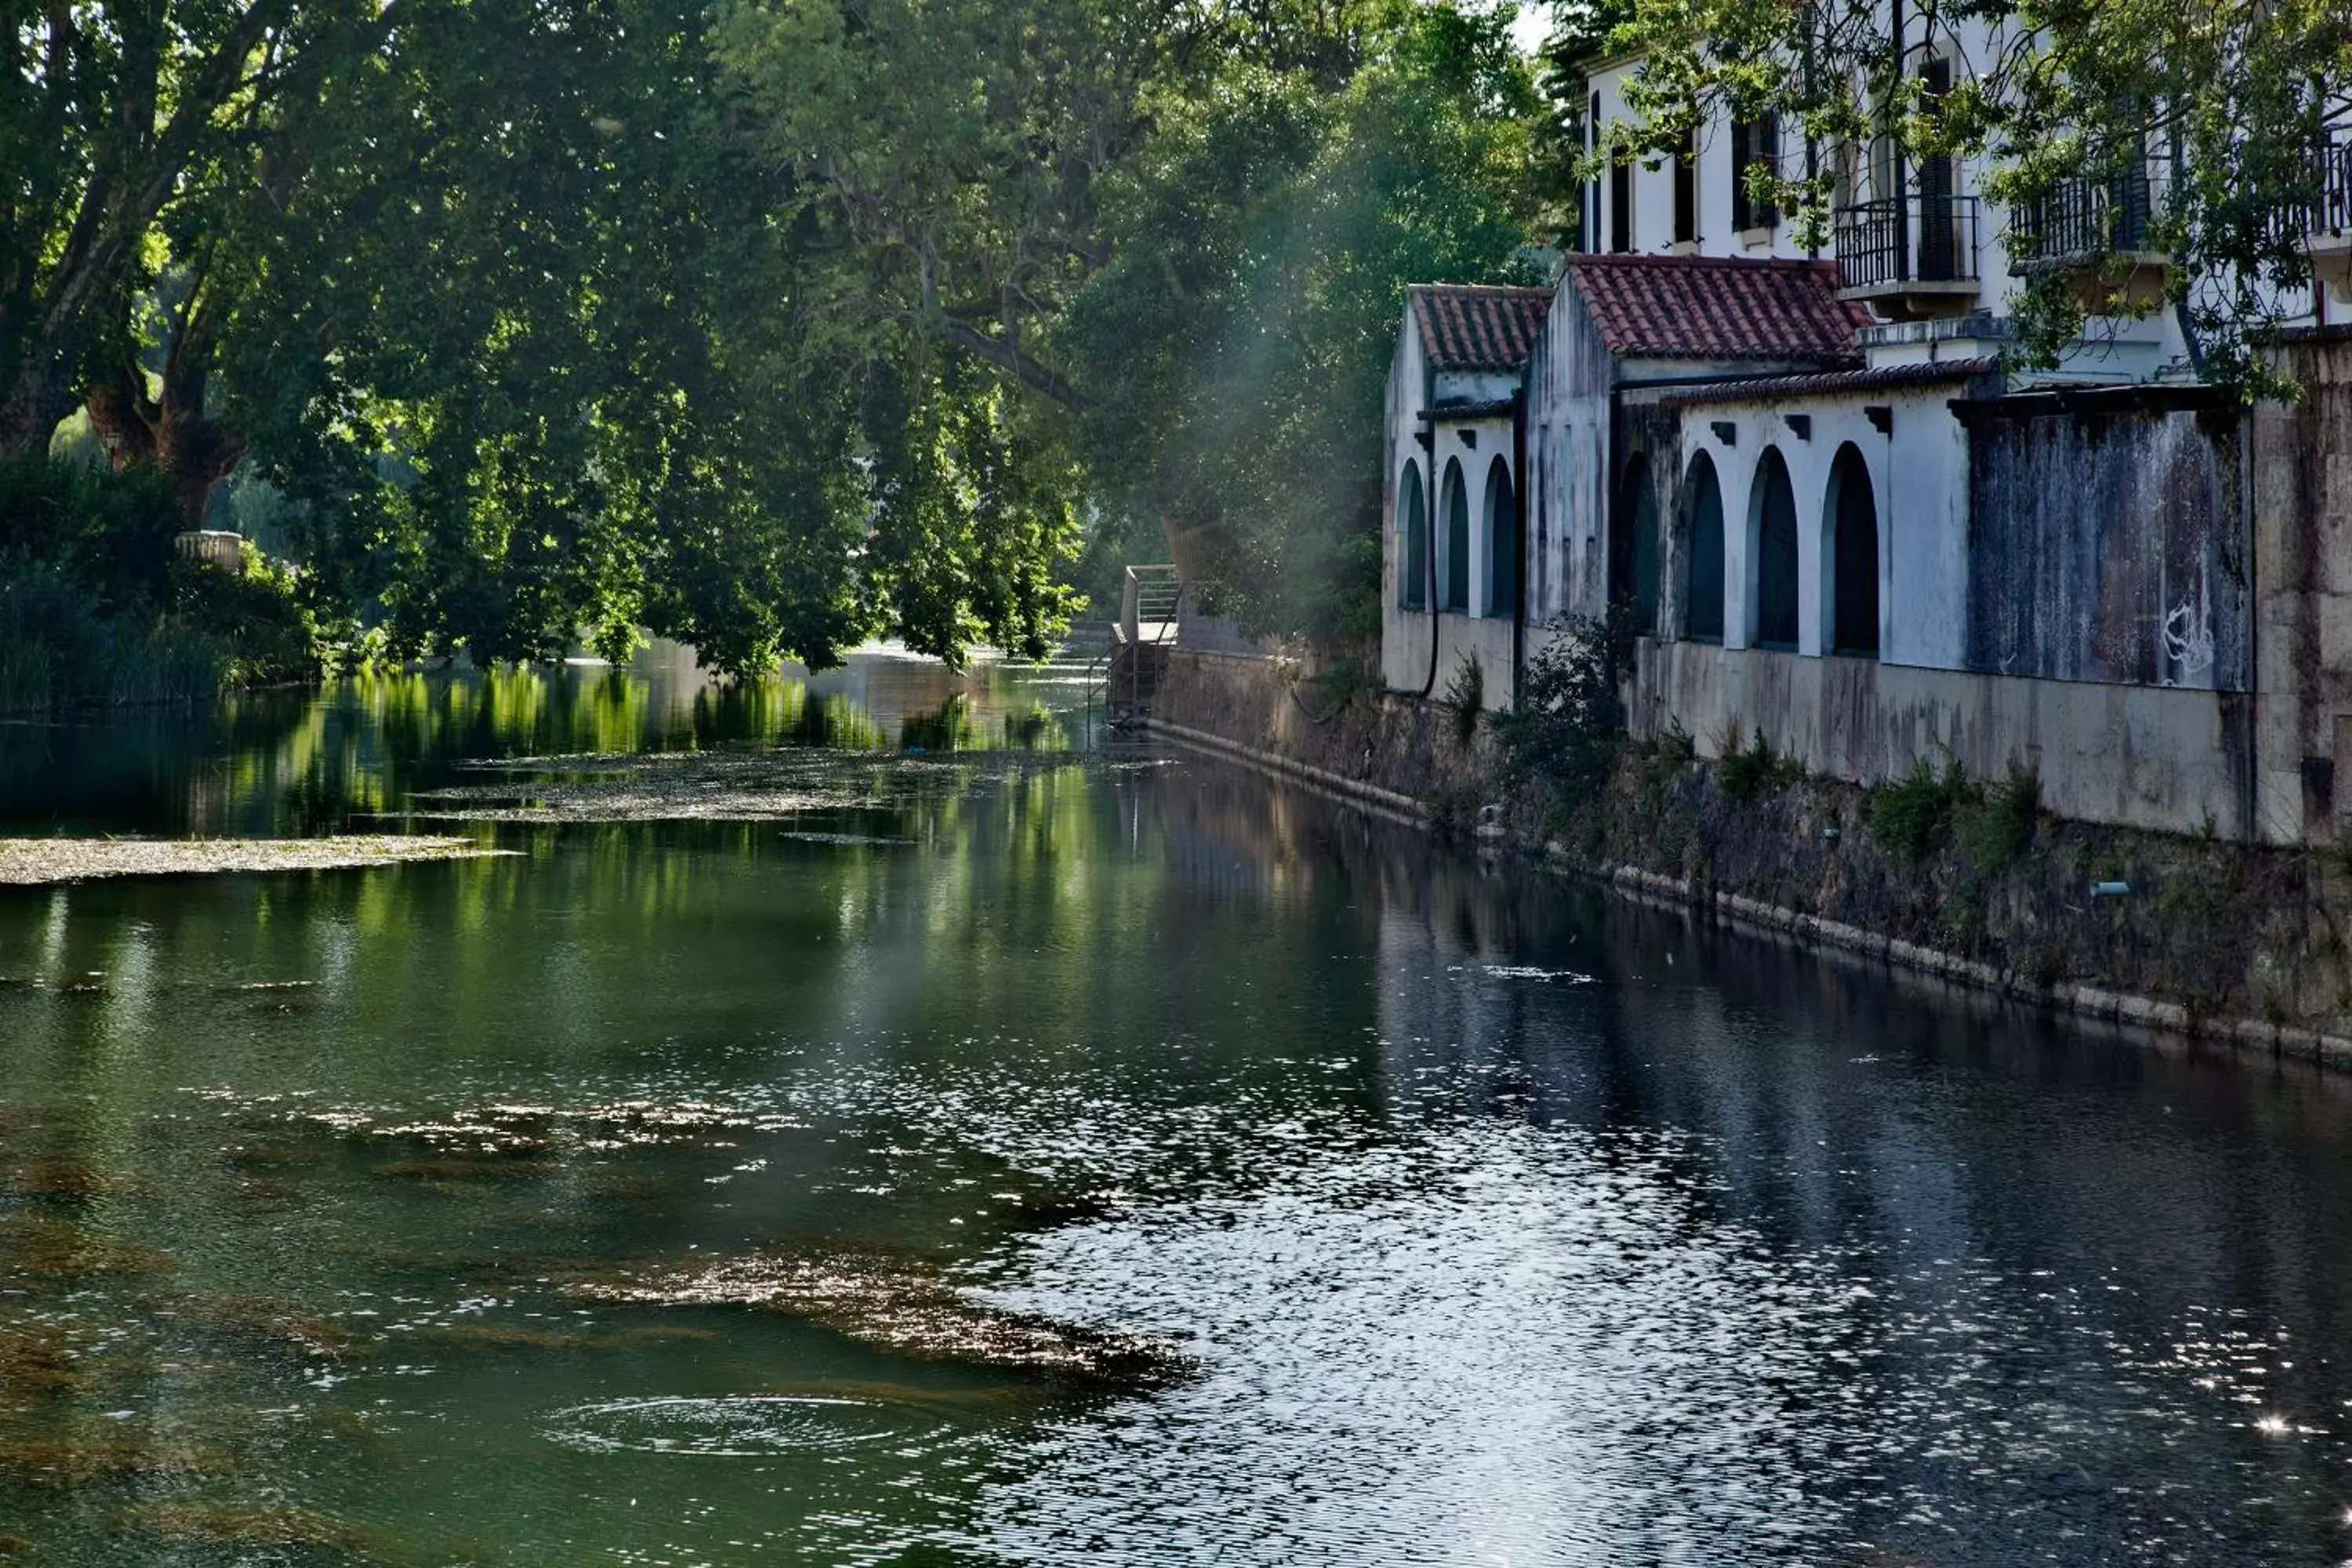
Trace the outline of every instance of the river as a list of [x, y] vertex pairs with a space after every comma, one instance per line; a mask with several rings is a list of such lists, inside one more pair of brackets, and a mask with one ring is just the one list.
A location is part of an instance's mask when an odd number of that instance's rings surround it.
[[1212, 760], [1100, 735], [1074, 677], [869, 657], [824, 678], [720, 691], [677, 667], [367, 680], [184, 713], [0, 728], [0, 831], [222, 833], [404, 829], [475, 833], [512, 854], [452, 864], [0, 890], [0, 1554], [47, 1563], [957, 1564], [2335, 1564], [2351, 1556], [2352, 1086], [2336, 1076], [2096, 1031], [1691, 922], [1412, 835]]

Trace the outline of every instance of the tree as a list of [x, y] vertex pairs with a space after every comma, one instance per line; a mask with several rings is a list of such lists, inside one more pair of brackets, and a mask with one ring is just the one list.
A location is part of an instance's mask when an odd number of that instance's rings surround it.
[[1344, 15], [1345, 36], [1297, 52], [1297, 65], [1236, 60], [1204, 94], [1154, 103], [1160, 131], [1146, 153], [1106, 180], [1110, 259], [1080, 289], [1052, 335], [1085, 399], [1077, 447], [1104, 506], [1157, 523], [1183, 559], [1220, 579], [1229, 603], [1252, 625], [1329, 637], [1365, 635], [1377, 625], [1381, 401], [1408, 283], [1423, 280], [1536, 281], [1525, 247], [1533, 205], [1524, 154], [1535, 100], [1528, 69], [1508, 43], [1509, 11], [1412, 5], [1362, 6]]
[[[151, 0], [73, 5], [10, 0], [0, 30], [0, 167], [11, 172], [9, 200], [0, 204], [0, 456], [40, 450], [92, 383], [93, 355], [120, 354], [128, 333], [130, 305], [152, 277], [165, 237], [159, 226], [174, 216], [245, 199], [285, 117], [315, 100], [335, 65], [366, 55], [392, 24], [394, 11], [341, 0], [297, 6], [289, 0], [220, 5]], [[108, 363], [97, 379], [110, 384], [117, 366]], [[184, 297], [207, 297], [197, 280]]]
[[[1919, 5], [1890, 0], [1637, 0], [1610, 46], [1643, 56], [1627, 92], [1632, 113], [1580, 172], [1590, 177], [1614, 157], [1672, 155], [1690, 129], [1717, 116], [1744, 121], [1769, 111], [1819, 149], [1856, 148], [1887, 137], [1912, 159], [1982, 155], [1994, 161], [1986, 193], [2013, 214], [2110, 189], [2153, 163], [2160, 194], [2144, 244], [2167, 257], [2167, 298], [2209, 378], [2254, 395], [2276, 390], [2262, 352], [2311, 275], [2303, 238], [2313, 216], [2325, 129], [2347, 108], [2342, 84], [2352, 79], [2352, 13], [2333, 0], [1958, 0]], [[2155, 304], [2102, 299], [2041, 257], [2032, 225], [2013, 223], [2005, 239], [2026, 280], [2015, 306], [2020, 359], [2049, 367], [2078, 339], [2091, 312], [2129, 314]], [[1836, 159], [1750, 180], [1819, 237], [1823, 233]], [[1927, 47], [1958, 61], [1949, 91], [1928, 94], [1914, 68]], [[2125, 216], [2109, 203], [2105, 226]]]

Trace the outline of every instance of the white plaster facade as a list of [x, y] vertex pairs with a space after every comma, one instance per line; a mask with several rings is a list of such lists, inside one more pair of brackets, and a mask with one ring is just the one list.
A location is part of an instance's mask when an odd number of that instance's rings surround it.
[[[1754, 735], [1816, 772], [1866, 784], [1952, 759], [1981, 779], [2020, 763], [2039, 767], [2051, 808], [2089, 820], [2280, 838], [2333, 833], [2326, 780], [2340, 770], [2352, 803], [2352, 711], [2323, 723], [2333, 678], [2297, 677], [2318, 696], [2263, 700], [2286, 658], [2231, 594], [2278, 576], [2263, 552], [2294, 551], [2300, 523], [2252, 521], [2262, 481], [2232, 420], [2199, 399], [2174, 315], [2097, 321], [2058, 371], [2023, 376], [1996, 362], [2016, 289], [2000, 211], [1971, 163], [1922, 185], [1885, 153], [1782, 145], [1780, 155], [1837, 169], [1855, 254], [1808, 253], [1787, 221], [1740, 228], [1732, 128], [1718, 120], [1696, 135], [1682, 210], [1669, 163], [1637, 164], [1588, 190], [1582, 254], [1569, 257], [1520, 363], [1446, 369], [1429, 363], [1423, 289], [1406, 309], [1389, 384], [1382, 671], [1391, 689], [1442, 697], [1464, 658], [1481, 662], [1487, 704], [1500, 707], [1556, 617], [1604, 616], [1629, 596], [1643, 625], [1627, 701], [1636, 734], [1688, 733], [1703, 756]], [[1832, 300], [1837, 331], [1799, 346], [1737, 337], [1759, 319], [1742, 287], [1803, 275]], [[1477, 474], [1501, 456], [1518, 495], [1524, 569], [1514, 605], [1489, 593], [1496, 542]], [[1467, 493], [1469, 591], [1446, 600], [1446, 468], [1459, 463]], [[1893, 276], [1859, 226], [1883, 191], [1916, 202], [1897, 227]], [[1418, 598], [1403, 585], [1410, 474], [1420, 487], [1432, 552]], [[1622, 116], [1633, 60], [1596, 68], [1589, 105], [1597, 124]], [[1654, 267], [1658, 292], [1643, 325], [1592, 291]], [[2352, 646], [2351, 619], [2272, 588], [2314, 626], [2295, 646]], [[1769, 459], [1785, 470], [1789, 494], [1768, 560], [1762, 476]], [[1986, 41], [1965, 31], [1913, 52], [1963, 71]], [[1700, 522], [1700, 468], [1711, 470], [1721, 525], [1719, 580]], [[1929, 237], [1945, 260], [1923, 268], [1918, 212], [1970, 215]], [[2284, 304], [2326, 328], [2326, 290]], [[2108, 489], [2073, 470], [2106, 461]], [[2187, 633], [2174, 626], [2183, 592], [2195, 601]]]

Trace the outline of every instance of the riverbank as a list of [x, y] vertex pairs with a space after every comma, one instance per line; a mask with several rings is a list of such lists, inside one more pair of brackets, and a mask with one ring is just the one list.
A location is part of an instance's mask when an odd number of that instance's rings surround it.
[[1151, 716], [1153, 728], [1445, 830], [1479, 835], [1637, 895], [2071, 1012], [2352, 1067], [2352, 857], [2065, 822], [2038, 809], [2030, 779], [1917, 778], [1874, 791], [1803, 774], [1759, 749], [1716, 763], [1696, 759], [1687, 744], [1625, 742], [1598, 795], [1572, 801], [1510, 774], [1488, 721], [1466, 730], [1445, 704], [1375, 692], [1325, 707], [1293, 664], [1175, 651]]
[[507, 853], [473, 838], [416, 836], [339, 836], [315, 838], [236, 838], [185, 840], [59, 837], [0, 839], [0, 886], [41, 886], [98, 879], [362, 868], [409, 862], [475, 858]]

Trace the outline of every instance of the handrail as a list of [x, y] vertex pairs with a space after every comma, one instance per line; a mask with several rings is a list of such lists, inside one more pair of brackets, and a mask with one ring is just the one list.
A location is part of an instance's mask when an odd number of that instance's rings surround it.
[[1976, 196], [1922, 195], [1851, 204], [1836, 210], [1834, 226], [1834, 249], [1842, 288], [1855, 289], [1909, 283], [1973, 282], [1979, 280], [1978, 245], [1979, 209]]
[[2106, 179], [2083, 177], [2062, 179], [2042, 196], [2022, 205], [2012, 213], [2012, 233], [2027, 245], [2020, 259], [2046, 265], [2147, 250], [2155, 208], [2152, 171], [2145, 167]]

